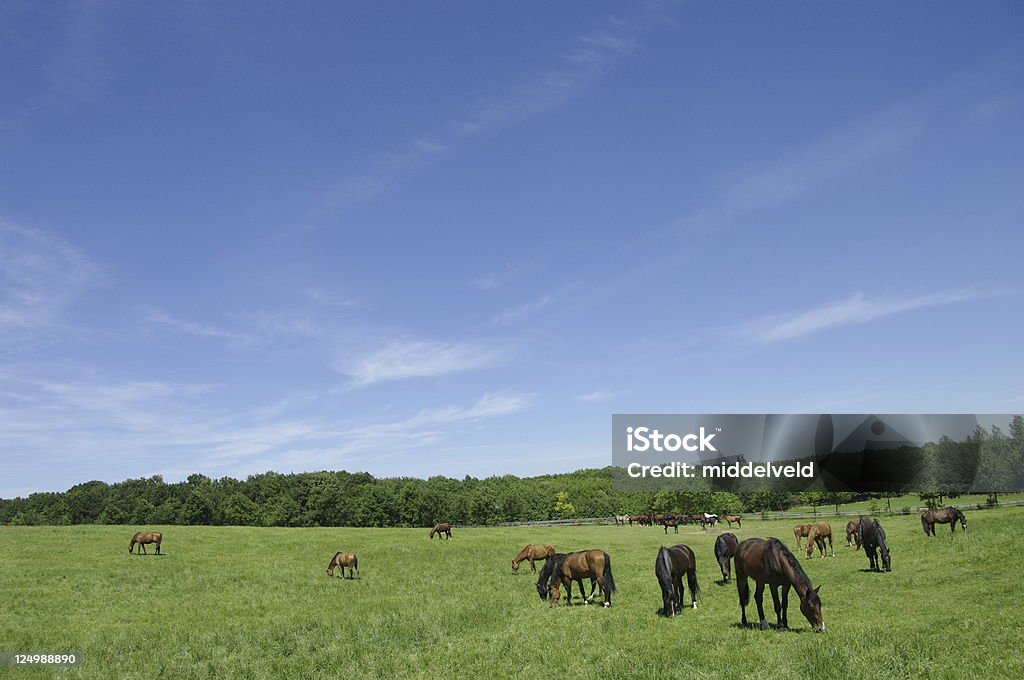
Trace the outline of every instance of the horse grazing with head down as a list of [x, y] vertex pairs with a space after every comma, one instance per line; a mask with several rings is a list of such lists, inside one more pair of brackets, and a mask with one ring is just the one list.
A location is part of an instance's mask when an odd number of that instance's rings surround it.
[[446, 540], [450, 540], [452, 536], [452, 525], [447, 523], [437, 523], [431, 530], [429, 536], [431, 540], [436, 533], [440, 539], [442, 534], [445, 535]]
[[946, 523], [950, 524], [951, 532], [955, 532], [956, 521], [960, 522], [964, 531], [968, 530], [965, 515], [957, 507], [949, 506], [945, 508], [936, 510], [932, 509], [927, 510], [921, 514], [921, 521], [925, 534], [935, 536], [935, 530], [934, 525], [937, 523]]
[[543, 560], [556, 554], [555, 548], [552, 545], [546, 544], [544, 545], [527, 545], [512, 559], [512, 570], [513, 574], [517, 573], [521, 562], [529, 560], [532, 572], [536, 573], [535, 560]]
[[327, 576], [333, 577], [335, 568], [340, 568], [341, 578], [345, 578], [345, 569], [349, 568], [349, 578], [355, 578], [359, 574], [358, 561], [356, 554], [352, 553], [337, 552], [330, 561], [327, 568]]
[[135, 545], [138, 544], [140, 547], [140, 554], [147, 554], [145, 546], [148, 544], [156, 544], [156, 554], [161, 555], [160, 548], [162, 540], [162, 534], [159, 532], [137, 532], [130, 541], [129, 553], [132, 554]]
[[661, 547], [656, 558], [655, 571], [662, 593], [663, 601], [663, 614], [667, 617], [672, 617], [684, 607], [684, 592], [682, 577], [686, 575], [691, 594], [692, 607], [697, 608], [697, 602], [701, 593], [696, 576], [695, 554], [688, 546], [681, 544], [669, 548]]
[[797, 548], [801, 548], [801, 538], [805, 538], [808, 536], [810, 529], [812, 525], [808, 524], [803, 524], [794, 526], [794, 534], [796, 541]]
[[714, 547], [714, 552], [723, 577], [723, 581], [727, 583], [730, 579], [731, 571], [731, 564], [730, 560], [735, 556], [738, 545], [737, 537], [733, 533], [727, 532], [717, 537]]
[[891, 565], [890, 552], [887, 546], [885, 533], [880, 523], [870, 518], [862, 518], [859, 523], [858, 534], [858, 543], [862, 545], [869, 560], [869, 567], [871, 571], [879, 571], [878, 553], [881, 553], [881, 566], [887, 572], [891, 571]]
[[832, 529], [829, 523], [824, 521], [820, 521], [811, 525], [807, 536], [806, 555], [808, 558], [812, 557], [815, 545], [817, 546], [821, 557], [825, 558], [825, 540], [827, 539], [831, 556], [835, 556], [832, 540]]
[[755, 595], [761, 629], [768, 628], [763, 609], [763, 591], [766, 584], [770, 587], [779, 630], [787, 630], [788, 593], [791, 587], [795, 590], [800, 600], [800, 610], [816, 632], [825, 632], [818, 592], [821, 587], [813, 588], [810, 580], [792, 553], [777, 539], [750, 538], [740, 543], [735, 556], [736, 580], [741, 610], [741, 624], [747, 626], [745, 609], [749, 601], [748, 577], [753, 578], [756, 585]]
[[859, 518], [855, 520], [850, 520], [846, 527], [846, 541], [848, 547], [855, 547], [855, 549], [859, 549], [861, 545], [858, 533], [859, 526], [861, 521]]
[[586, 605], [590, 603], [589, 597], [583, 595], [583, 578], [591, 579], [591, 597], [596, 584], [600, 585], [604, 598], [603, 606], [611, 607], [611, 595], [616, 589], [612, 573], [610, 556], [606, 552], [594, 549], [563, 554], [557, 554], [547, 559], [538, 580], [537, 589], [542, 600], [547, 599], [551, 606], [557, 606], [561, 595], [560, 588], [565, 585], [567, 592], [567, 604], [571, 605], [572, 582], [576, 582]]

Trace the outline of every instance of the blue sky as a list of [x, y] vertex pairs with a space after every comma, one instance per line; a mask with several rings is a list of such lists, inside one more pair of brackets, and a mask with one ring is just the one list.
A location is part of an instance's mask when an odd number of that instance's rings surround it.
[[257, 3], [8, 3], [0, 6], [0, 497], [155, 474], [177, 481], [193, 471], [215, 476], [328, 469], [364, 470], [385, 476], [536, 474], [609, 464], [613, 412], [1024, 412], [1021, 248], [1024, 243], [1024, 10], [1019, 3], [513, 3]]

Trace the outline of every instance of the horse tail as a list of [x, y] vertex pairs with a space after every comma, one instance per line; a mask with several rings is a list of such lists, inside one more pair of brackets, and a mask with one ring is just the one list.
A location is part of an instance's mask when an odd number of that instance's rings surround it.
[[604, 563], [603, 578], [609, 593], [615, 593], [616, 588], [611, 568], [611, 557], [606, 553], [604, 553]]
[[688, 584], [691, 591], [691, 599], [695, 607], [698, 600], [701, 599], [701, 591], [697, 579], [695, 562], [693, 563], [687, 574]]
[[926, 518], [926, 513], [922, 513], [921, 518], [921, 523], [924, 531], [926, 535], [930, 535], [930, 527], [928, 522]]

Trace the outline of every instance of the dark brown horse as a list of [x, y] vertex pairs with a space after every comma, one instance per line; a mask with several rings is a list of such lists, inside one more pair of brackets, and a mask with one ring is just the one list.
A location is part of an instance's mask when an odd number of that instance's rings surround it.
[[156, 555], [161, 554], [160, 549], [163, 535], [159, 532], [137, 532], [130, 541], [129, 553], [132, 554], [135, 545], [138, 544], [140, 547], [140, 554], [147, 554], [145, 545], [150, 544], [156, 544]]
[[846, 527], [846, 541], [848, 547], [855, 547], [855, 549], [859, 549], [861, 545], [858, 530], [861, 520], [857, 519], [855, 520], [850, 520]]
[[800, 610], [816, 633], [825, 631], [818, 591], [821, 587], [813, 588], [810, 580], [794, 556], [782, 542], [774, 538], [765, 539], [751, 538], [740, 543], [735, 556], [736, 580], [741, 610], [741, 624], [747, 626], [745, 609], [749, 601], [748, 577], [753, 578], [756, 585], [755, 596], [761, 629], [768, 628], [763, 609], [763, 593], [765, 585], [769, 585], [777, 618], [777, 628], [785, 631], [788, 627], [787, 613], [789, 589], [794, 588], [800, 600]]
[[879, 571], [878, 553], [881, 552], [881, 567], [887, 572], [891, 571], [891, 563], [890, 552], [887, 546], [885, 533], [880, 523], [870, 518], [862, 518], [859, 523], [858, 534], [858, 543], [862, 545], [869, 560], [869, 567], [871, 571]]
[[436, 533], [440, 539], [442, 533], [448, 541], [452, 536], [452, 525], [447, 523], [438, 523], [431, 529], [429, 537], [432, 539]]
[[333, 577], [335, 567], [340, 568], [340, 572], [341, 578], [345, 578], [345, 569], [349, 568], [349, 578], [355, 578], [359, 571], [357, 554], [349, 553], [337, 552], [330, 561], [327, 568], [327, 576]]
[[927, 510], [921, 514], [921, 521], [925, 534], [935, 536], [935, 530], [934, 525], [937, 523], [950, 524], [951, 532], [955, 532], [956, 521], [960, 522], [964, 531], [967, 531], [967, 523], [964, 515], [957, 507], [949, 506], [945, 508], [936, 510], [932, 509]]
[[544, 545], [526, 545], [516, 556], [512, 561], [512, 570], [513, 574], [517, 574], [519, 566], [522, 561], [529, 561], [531, 566], [531, 572], [536, 573], [535, 561], [539, 560], [543, 560], [556, 554], [555, 548], [552, 545], [546, 544]]
[[831, 556], [835, 556], [832, 540], [832, 529], [830, 523], [823, 521], [819, 521], [810, 526], [807, 537], [806, 552], [806, 557], [812, 557], [815, 545], [817, 546], [821, 557], [825, 558], [825, 540], [827, 539]]
[[666, 535], [669, 528], [673, 528], [676, 534], [680, 533], [679, 532], [679, 521], [673, 518], [664, 521], [664, 531]]
[[537, 589], [542, 600], [547, 599], [551, 606], [557, 606], [560, 598], [560, 587], [565, 586], [567, 590], [567, 605], [571, 605], [572, 582], [577, 583], [585, 604], [589, 604], [589, 598], [583, 595], [583, 579], [590, 579], [592, 583], [591, 597], [593, 593], [593, 583], [600, 585], [604, 598], [603, 606], [611, 607], [611, 595], [616, 589], [612, 574], [610, 557], [606, 552], [596, 549], [563, 554], [557, 554], [547, 559], [538, 580]]
[[734, 522], [741, 528], [742, 515], [734, 514], [725, 514], [721, 517], [728, 522], [730, 529]]
[[684, 592], [682, 577], [686, 575], [691, 594], [692, 607], [697, 608], [697, 602], [701, 593], [696, 576], [695, 554], [688, 546], [681, 544], [669, 548], [661, 547], [656, 558], [655, 573], [662, 591], [663, 603], [663, 614], [667, 617], [671, 617], [682, 610], [684, 603]]
[[730, 579], [731, 572], [730, 561], [735, 555], [738, 545], [737, 537], [733, 533], [727, 532], [718, 536], [714, 546], [714, 552], [723, 577], [723, 581], [727, 583]]
[[808, 524], [803, 524], [794, 526], [794, 535], [796, 539], [796, 544], [798, 548], [801, 548], [801, 538], [805, 538], [808, 536], [810, 529], [812, 525]]

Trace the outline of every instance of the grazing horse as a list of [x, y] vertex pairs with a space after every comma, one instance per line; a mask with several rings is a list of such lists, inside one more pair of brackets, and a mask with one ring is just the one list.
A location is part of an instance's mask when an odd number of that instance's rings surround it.
[[704, 513], [702, 519], [702, 529], [704, 525], [709, 525], [713, 528], [719, 520], [718, 515], [706, 513]]
[[721, 570], [723, 581], [727, 583], [730, 579], [730, 561], [735, 555], [738, 545], [737, 537], [733, 533], [727, 532], [718, 536], [714, 546], [714, 553]]
[[859, 549], [861, 547], [861, 543], [858, 531], [860, 525], [861, 519], [857, 519], [855, 520], [850, 520], [846, 527], [846, 541], [848, 547], [855, 547], [855, 549]]
[[727, 521], [730, 528], [734, 522], [741, 528], [742, 515], [734, 514], [725, 514], [721, 516]]
[[555, 548], [552, 545], [546, 544], [544, 545], [526, 545], [512, 560], [512, 570], [513, 574], [517, 574], [520, 563], [529, 560], [532, 574], [536, 572], [535, 561], [539, 560], [543, 560], [556, 554]]
[[885, 533], [880, 523], [870, 518], [862, 518], [859, 523], [858, 534], [858, 543], [862, 545], [869, 560], [869, 568], [873, 571], [880, 571], [877, 553], [881, 552], [881, 566], [887, 572], [891, 571], [890, 551], [887, 546]]
[[340, 568], [340, 572], [341, 578], [345, 578], [345, 569], [349, 568], [349, 578], [355, 578], [359, 571], [357, 554], [351, 553], [337, 552], [330, 561], [327, 568], [327, 576], [333, 577], [335, 567]]
[[631, 519], [629, 515], [618, 515], [614, 516], [615, 525], [625, 525], [629, 523]]
[[663, 614], [667, 617], [672, 617], [684, 607], [684, 590], [681, 576], [686, 575], [691, 594], [692, 607], [697, 608], [697, 602], [701, 593], [696, 576], [695, 554], [688, 546], [681, 544], [669, 548], [661, 547], [656, 558], [655, 573], [662, 591], [663, 603]]
[[[600, 550], [587, 550], [563, 554], [557, 554], [547, 559], [537, 584], [538, 593], [542, 600], [547, 599], [551, 606], [557, 606], [560, 598], [560, 587], [565, 586], [567, 590], [567, 605], [571, 605], [572, 582], [577, 583], [585, 604], [590, 604], [589, 598], [583, 595], [583, 578], [589, 578], [592, 583], [591, 597], [593, 595], [595, 582], [601, 587], [604, 598], [603, 606], [611, 607], [611, 594], [617, 589], [612, 575], [610, 555]], [[548, 581], [543, 581], [547, 573]]]
[[140, 547], [140, 554], [147, 554], [145, 545], [156, 543], [156, 555], [161, 554], [160, 549], [163, 535], [159, 532], [137, 532], [130, 541], [129, 553], [132, 554], [135, 545], [138, 544]]
[[801, 548], [801, 538], [805, 538], [809, 536], [810, 529], [812, 525], [808, 524], [803, 524], [794, 526], [794, 535], [796, 539], [796, 544], [798, 548]]
[[665, 534], [667, 534], [669, 527], [674, 528], [675, 533], [678, 534], [679, 532], [679, 521], [675, 519], [669, 519], [664, 521], [663, 525]]
[[430, 539], [432, 539], [436, 533], [440, 537], [444, 533], [446, 540], [450, 540], [452, 536], [452, 525], [447, 523], [438, 523], [430, 530]]
[[770, 627], [764, 616], [763, 603], [763, 593], [765, 585], [769, 585], [776, 613], [778, 630], [788, 630], [787, 612], [789, 589], [794, 588], [800, 600], [800, 610], [816, 633], [825, 631], [818, 592], [821, 587], [813, 588], [810, 580], [794, 556], [782, 542], [775, 538], [766, 539], [750, 538], [740, 543], [735, 556], [736, 580], [741, 610], [741, 624], [747, 626], [745, 609], [749, 601], [748, 577], [753, 578], [756, 585], [755, 595], [761, 629]]
[[829, 523], [824, 521], [820, 521], [810, 526], [807, 539], [806, 550], [806, 555], [808, 558], [813, 556], [814, 547], [817, 545], [821, 557], [825, 558], [825, 539], [827, 539], [829, 548], [831, 552], [831, 556], [835, 556], [832, 540], [832, 529]]
[[939, 510], [927, 510], [921, 514], [921, 520], [922, 526], [926, 535], [935, 536], [934, 524], [939, 523], [946, 523], [950, 524], [951, 532], [955, 532], [956, 521], [960, 522], [964, 531], [968, 530], [965, 515], [957, 507], [949, 506]]

